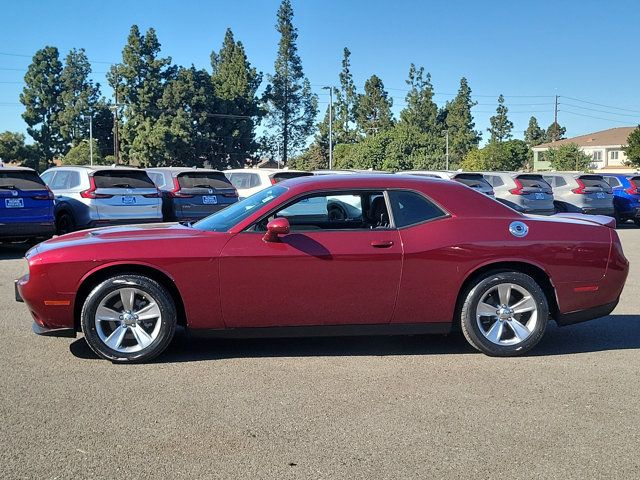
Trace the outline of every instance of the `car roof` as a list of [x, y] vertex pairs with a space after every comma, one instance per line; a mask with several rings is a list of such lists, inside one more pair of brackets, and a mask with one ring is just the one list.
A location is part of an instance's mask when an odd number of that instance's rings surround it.
[[312, 173], [301, 170], [297, 170], [284, 168], [283, 169], [269, 168], [243, 168], [241, 169], [228, 169], [223, 171], [223, 173], [264, 173], [268, 174], [277, 173], [285, 173], [289, 172], [300, 173]]
[[355, 188], [359, 189], [364, 188], [405, 188], [413, 184], [418, 185], [418, 184], [425, 185], [425, 182], [438, 184], [439, 185], [453, 183], [445, 179], [432, 177], [424, 177], [413, 175], [393, 175], [372, 173], [368, 174], [357, 173], [352, 175], [325, 175], [297, 177], [283, 181], [279, 185], [285, 184], [289, 188], [303, 189], [312, 187], [323, 188]]
[[17, 166], [10, 166], [4, 165], [6, 166], [0, 166], [0, 172], [9, 171], [24, 171], [35, 172], [35, 170], [31, 168], [27, 167]]
[[203, 168], [183, 167], [150, 167], [143, 170], [147, 171], [162, 172], [166, 173], [170, 173], [175, 176], [181, 173], [188, 172], [192, 173], [194, 172], [201, 173], [199, 172], [210, 173], [225, 173], [219, 170]]
[[106, 170], [116, 170], [139, 171], [143, 171], [145, 170], [135, 167], [129, 166], [113, 165], [109, 166], [105, 165], [96, 166], [84, 165], [63, 165], [52, 167], [47, 170], [55, 170], [68, 169], [80, 171], [94, 172]]

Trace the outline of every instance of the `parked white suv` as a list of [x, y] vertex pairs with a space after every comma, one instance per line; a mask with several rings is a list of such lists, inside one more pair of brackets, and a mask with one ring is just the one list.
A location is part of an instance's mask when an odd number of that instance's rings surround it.
[[55, 195], [55, 206], [56, 228], [58, 234], [64, 234], [77, 229], [119, 224], [162, 222], [161, 194], [144, 170], [129, 167], [79, 166], [52, 167], [40, 176]]
[[296, 170], [261, 168], [246, 169], [235, 169], [225, 170], [224, 173], [238, 192], [239, 198], [245, 198], [254, 194], [281, 181], [302, 176], [310, 176], [314, 173]]

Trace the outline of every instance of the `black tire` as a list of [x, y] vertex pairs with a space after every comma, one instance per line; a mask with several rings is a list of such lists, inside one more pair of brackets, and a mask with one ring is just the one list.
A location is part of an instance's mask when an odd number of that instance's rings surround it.
[[75, 222], [73, 217], [69, 212], [64, 211], [57, 215], [56, 220], [56, 231], [57, 235], [63, 235], [67, 233], [73, 232], [75, 229]]
[[554, 213], [568, 213], [568, 210], [567, 205], [561, 202], [554, 202]]
[[[93, 289], [84, 302], [81, 313], [81, 326], [86, 340], [91, 349], [100, 357], [119, 363], [138, 363], [150, 361], [164, 351], [173, 339], [177, 321], [175, 303], [169, 292], [161, 285], [153, 279], [144, 276], [133, 274], [122, 274], [110, 278], [102, 282]], [[132, 288], [142, 292], [154, 300], [159, 308], [160, 315], [157, 335], [150, 344], [138, 351], [132, 352], [119, 351], [109, 347], [101, 338], [96, 325], [96, 313], [100, 303], [114, 293], [124, 288]], [[128, 336], [135, 337], [130, 333], [132, 328], [143, 328], [138, 324], [129, 327]], [[117, 321], [109, 324], [115, 329], [121, 322]]]
[[[505, 357], [521, 355], [533, 348], [540, 340], [544, 334], [548, 322], [549, 310], [547, 299], [541, 288], [533, 278], [523, 273], [512, 271], [497, 271], [488, 273], [479, 278], [463, 293], [463, 302], [460, 313], [461, 328], [466, 339], [476, 349], [488, 355]], [[530, 294], [537, 309], [537, 317], [528, 337], [521, 342], [510, 345], [503, 345], [492, 342], [482, 333], [480, 323], [476, 316], [477, 307], [483, 297], [502, 284], [512, 284], [521, 288]], [[507, 335], [512, 329], [506, 326], [502, 328]], [[522, 314], [518, 319], [523, 320]]]
[[640, 219], [634, 218], [633, 220], [634, 224], [638, 227], [640, 227]]

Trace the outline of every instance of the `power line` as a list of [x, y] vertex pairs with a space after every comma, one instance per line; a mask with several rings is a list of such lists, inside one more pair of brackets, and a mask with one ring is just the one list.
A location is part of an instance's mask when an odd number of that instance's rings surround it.
[[[20, 54], [4, 52], [0, 52], [0, 55], [5, 56], [15, 57], [26, 58], [33, 58], [33, 55]], [[90, 60], [91, 63], [95, 63], [113, 65], [119, 62], [108, 62], [104, 61]]]
[[561, 105], [565, 105], [574, 108], [596, 112], [620, 116], [640, 118], [640, 112], [637, 114], [619, 113], [605, 110], [595, 109], [569, 103], [561, 102]]
[[634, 113], [640, 113], [640, 111], [636, 110], [619, 107], [597, 103], [572, 97], [564, 96], [560, 96], [561, 98], [565, 98], [571, 100], [580, 102], [611, 109], [626, 111]]
[[620, 119], [615, 119], [599, 117], [580, 113], [562, 109], [563, 110], [559, 110], [560, 112], [567, 113], [574, 115], [596, 119], [600, 120], [613, 122], [622, 125], [628, 125], [629, 122], [626, 122]]

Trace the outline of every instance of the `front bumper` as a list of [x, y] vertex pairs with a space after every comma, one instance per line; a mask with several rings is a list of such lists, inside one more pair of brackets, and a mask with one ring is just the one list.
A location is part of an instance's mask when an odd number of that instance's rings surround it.
[[32, 324], [32, 331], [38, 335], [45, 336], [63, 337], [70, 338], [76, 338], [77, 334], [74, 328], [49, 328], [39, 325], [35, 320]]

